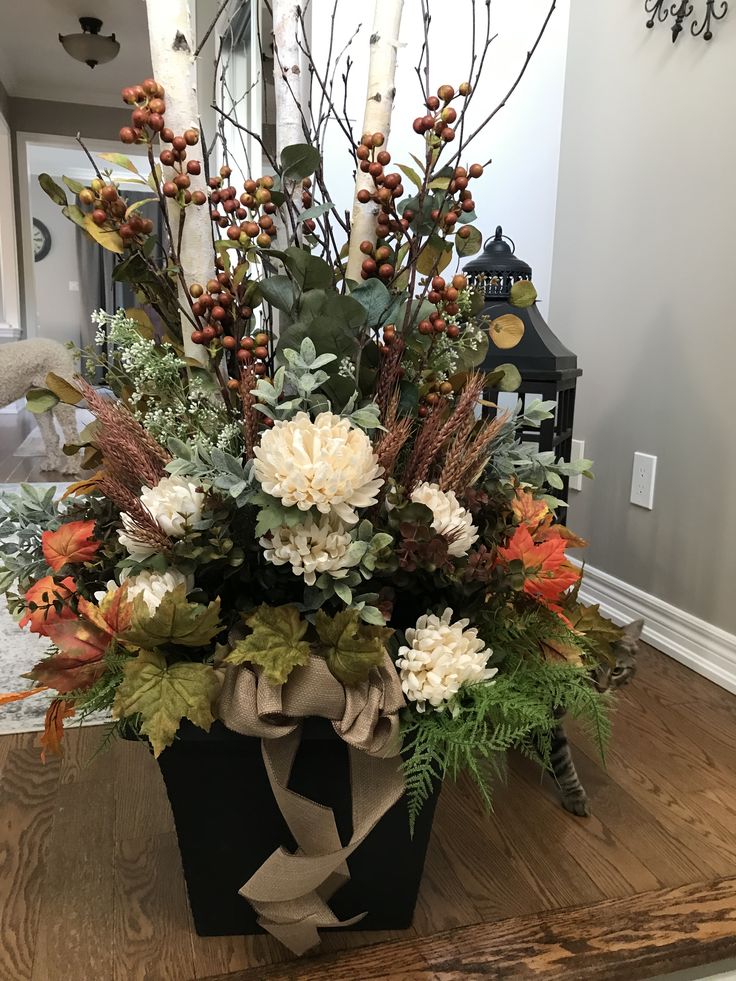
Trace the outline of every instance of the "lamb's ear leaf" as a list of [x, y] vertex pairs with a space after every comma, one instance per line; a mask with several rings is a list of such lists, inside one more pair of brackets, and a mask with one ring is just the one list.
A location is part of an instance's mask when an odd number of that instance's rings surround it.
[[44, 388], [30, 388], [26, 394], [26, 408], [35, 414], [40, 414], [52, 409], [58, 404], [60, 400], [56, 394], [49, 390]]
[[60, 401], [71, 405], [75, 405], [82, 401], [84, 397], [83, 393], [76, 389], [70, 382], [53, 372], [49, 372], [46, 377], [46, 384], [48, 388]]
[[51, 199], [56, 204], [60, 206], [66, 206], [68, 203], [66, 193], [53, 179], [48, 173], [41, 173], [38, 178], [39, 184], [44, 191]]

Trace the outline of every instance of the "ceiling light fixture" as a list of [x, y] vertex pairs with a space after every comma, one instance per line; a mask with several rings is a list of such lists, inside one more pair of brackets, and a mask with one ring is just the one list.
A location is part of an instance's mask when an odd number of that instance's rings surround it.
[[102, 27], [102, 21], [93, 17], [80, 17], [79, 20], [83, 33], [71, 34], [64, 36], [59, 33], [59, 40], [67, 53], [76, 60], [86, 63], [90, 68], [94, 69], [96, 65], [112, 61], [117, 55], [121, 46], [113, 34], [109, 36], [103, 36], [99, 32]]

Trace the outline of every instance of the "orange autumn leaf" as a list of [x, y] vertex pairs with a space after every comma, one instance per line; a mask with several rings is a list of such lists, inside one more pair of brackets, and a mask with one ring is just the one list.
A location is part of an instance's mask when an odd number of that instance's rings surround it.
[[567, 561], [564, 554], [566, 543], [562, 537], [554, 537], [547, 541], [536, 543], [532, 538], [527, 527], [521, 524], [515, 531], [507, 547], [498, 549], [499, 560], [506, 565], [516, 561], [522, 564], [524, 575], [523, 591], [534, 598], [553, 609], [555, 603], [568, 588], [576, 583], [580, 577], [580, 572]]
[[0, 706], [22, 700], [48, 690], [48, 686], [38, 686], [22, 692], [8, 693], [0, 694]]
[[55, 531], [43, 531], [42, 536], [42, 548], [43, 554], [48, 564], [53, 571], [57, 572], [65, 565], [85, 562], [93, 559], [101, 544], [93, 539], [95, 520], [67, 522]]
[[56, 646], [62, 654], [87, 662], [94, 660], [101, 659], [110, 644], [111, 637], [110, 633], [83, 619], [73, 621], [69, 620], [58, 622], [49, 628], [47, 636]]
[[51, 655], [34, 666], [27, 676], [47, 685], [62, 694], [79, 690], [86, 690], [96, 683], [105, 671], [106, 667], [101, 654], [97, 657], [81, 658], [60, 653]]
[[104, 596], [99, 606], [83, 599], [79, 600], [79, 611], [81, 615], [104, 632], [108, 633], [111, 637], [125, 632], [131, 627], [133, 604], [127, 600], [128, 588], [124, 582], [120, 587], [109, 592]]
[[[49, 627], [62, 620], [76, 619], [76, 613], [68, 607], [68, 602], [76, 592], [76, 581], [70, 577], [65, 577], [60, 583], [56, 582], [52, 576], [45, 576], [35, 582], [25, 594], [25, 600], [29, 605], [23, 617], [19, 622], [19, 626], [23, 627], [29, 624], [31, 632], [47, 636]], [[58, 610], [54, 603], [64, 604]], [[31, 611], [30, 604], [34, 604], [35, 608]]]
[[47, 752], [59, 756], [63, 755], [61, 744], [64, 732], [64, 719], [71, 717], [75, 714], [74, 708], [66, 701], [62, 699], [54, 699], [48, 707], [45, 718], [44, 731], [39, 741], [42, 748], [41, 759], [45, 765]]
[[587, 547], [588, 542], [580, 537], [563, 525], [558, 523], [552, 523], [552, 514], [549, 518], [544, 520], [534, 534], [534, 538], [536, 542], [546, 541], [555, 538], [563, 538], [567, 547], [572, 548], [582, 548]]
[[65, 500], [69, 496], [85, 495], [97, 489], [104, 475], [104, 471], [100, 470], [91, 476], [70, 484], [62, 495], [61, 500]]
[[550, 509], [544, 500], [537, 499], [528, 491], [520, 487], [516, 487], [515, 496], [511, 503], [513, 513], [518, 523], [527, 526], [532, 534], [549, 515], [551, 521]]

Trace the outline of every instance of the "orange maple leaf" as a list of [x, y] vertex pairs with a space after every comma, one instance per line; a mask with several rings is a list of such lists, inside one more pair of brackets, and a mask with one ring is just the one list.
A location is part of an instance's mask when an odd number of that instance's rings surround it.
[[520, 525], [515, 531], [506, 548], [498, 548], [498, 557], [505, 566], [515, 561], [521, 562], [525, 575], [523, 591], [551, 609], [555, 609], [555, 603], [567, 589], [578, 581], [581, 573], [567, 561], [564, 554], [566, 543], [562, 537], [555, 536], [546, 541], [538, 543], [534, 541], [525, 525]]
[[[55, 581], [53, 576], [45, 576], [35, 582], [25, 594], [25, 599], [28, 606], [23, 617], [19, 622], [20, 628], [30, 623], [30, 631], [42, 635], [48, 636], [48, 628], [59, 621], [76, 619], [76, 614], [68, 605], [68, 601], [76, 592], [76, 581], [70, 577], [66, 577], [59, 584]], [[59, 609], [54, 604], [59, 602], [63, 604]], [[35, 605], [34, 610], [30, 609], [30, 603]]]
[[512, 510], [518, 523], [526, 526], [532, 535], [548, 515], [551, 521], [550, 509], [545, 501], [535, 498], [529, 491], [517, 486], [514, 498], [511, 503]]
[[41, 759], [45, 765], [47, 751], [58, 756], [64, 755], [61, 746], [64, 731], [63, 723], [65, 718], [69, 718], [75, 714], [74, 708], [64, 699], [54, 699], [49, 706], [46, 713], [43, 733], [40, 738], [39, 742], [42, 748]]
[[120, 587], [106, 594], [98, 606], [81, 598], [78, 605], [80, 614], [101, 630], [107, 633], [111, 637], [125, 632], [131, 626], [133, 605], [128, 600], [127, 596], [128, 590], [127, 583], [123, 583]]
[[43, 554], [48, 564], [53, 571], [57, 572], [65, 565], [85, 562], [93, 559], [101, 544], [93, 539], [95, 520], [67, 522], [55, 531], [43, 531], [42, 536], [42, 548]]

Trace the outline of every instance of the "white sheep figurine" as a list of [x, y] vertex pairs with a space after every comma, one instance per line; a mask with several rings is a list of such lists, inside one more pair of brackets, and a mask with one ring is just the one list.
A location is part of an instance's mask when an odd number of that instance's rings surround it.
[[[72, 383], [76, 368], [74, 356], [62, 343], [48, 339], [30, 339], [0, 344], [0, 408], [24, 397], [30, 388], [46, 388], [46, 378], [50, 371]], [[57, 419], [66, 444], [79, 444], [79, 436], [76, 423], [75, 407], [59, 402], [54, 408], [36, 416], [46, 451], [41, 467], [42, 471], [55, 471], [67, 474], [77, 473], [79, 468], [78, 456], [67, 456], [63, 453], [53, 416]]]

